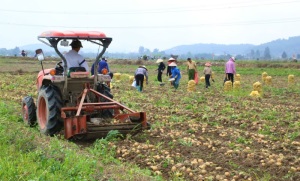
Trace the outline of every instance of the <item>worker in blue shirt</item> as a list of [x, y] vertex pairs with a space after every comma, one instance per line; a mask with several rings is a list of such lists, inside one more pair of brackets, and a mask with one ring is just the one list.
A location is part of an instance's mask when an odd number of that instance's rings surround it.
[[[98, 73], [101, 74], [105, 74], [103, 75], [109, 74], [111, 78], [113, 78], [113, 74], [114, 73], [110, 72], [109, 66], [107, 62], [107, 61], [108, 60], [103, 57], [99, 63], [98, 69]], [[93, 63], [91, 70], [92, 76], [94, 73], [94, 65]]]
[[174, 62], [170, 63], [169, 65], [171, 68], [171, 78], [174, 78], [174, 81], [172, 83], [176, 91], [177, 88], [178, 89], [179, 86], [179, 82], [181, 78], [181, 73], [179, 68], [177, 68], [177, 64]]

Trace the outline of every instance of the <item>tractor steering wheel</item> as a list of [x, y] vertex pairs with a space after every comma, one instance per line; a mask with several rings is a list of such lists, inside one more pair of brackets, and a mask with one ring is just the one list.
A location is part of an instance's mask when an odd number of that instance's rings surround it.
[[64, 69], [62, 65], [62, 61], [61, 61], [57, 63], [56, 64], [56, 68], [55, 66], [56, 71], [56, 75], [62, 75], [64, 71]]
[[56, 63], [56, 68], [58, 68], [63, 69], [62, 62], [61, 60], [60, 62]]

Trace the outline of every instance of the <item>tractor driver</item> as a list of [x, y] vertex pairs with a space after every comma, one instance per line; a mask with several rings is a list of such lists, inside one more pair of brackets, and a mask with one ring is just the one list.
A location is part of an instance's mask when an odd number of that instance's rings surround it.
[[77, 40], [73, 40], [70, 45], [72, 48], [71, 50], [64, 55], [67, 63], [67, 67], [68, 71], [71, 67], [81, 67], [85, 68], [85, 71], [89, 71], [89, 67], [85, 59], [78, 53], [80, 49], [81, 48], [83, 47], [81, 43], [81, 41]]

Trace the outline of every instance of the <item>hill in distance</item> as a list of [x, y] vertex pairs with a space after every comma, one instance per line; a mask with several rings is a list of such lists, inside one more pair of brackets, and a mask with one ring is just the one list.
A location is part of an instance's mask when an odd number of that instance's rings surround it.
[[252, 50], [257, 51], [255, 50], [259, 50], [262, 56], [267, 46], [270, 50], [271, 55], [276, 57], [280, 57], [284, 51], [290, 56], [300, 54], [300, 36], [295, 36], [297, 37], [291, 37], [287, 39], [279, 39], [266, 43], [258, 45], [246, 44], [234, 44], [230, 45], [218, 44], [202, 44], [202, 43], [190, 45], [180, 45], [166, 50], [164, 51], [168, 54], [174, 53], [172, 54], [186, 54], [190, 52], [191, 54], [208, 53], [218, 55], [228, 54], [235, 55], [239, 54], [241, 55], [245, 55], [249, 54]]
[[[251, 50], [257, 51], [258, 50], [262, 56], [267, 46], [270, 50], [271, 57], [280, 57], [285, 50], [289, 58], [290, 56], [300, 54], [300, 36], [294, 36], [296, 37], [291, 37], [287, 39], [278, 39], [273, 41], [258, 45], [246, 44], [227, 44], [229, 45], [221, 44], [205, 44], [201, 43], [189, 45], [179, 45], [163, 51], [167, 54], [178, 54], [178, 55], [190, 53], [193, 54], [201, 54], [203, 53], [219, 55], [229, 54], [234, 55], [245, 55], [250, 54]], [[53, 48], [50, 47], [44, 44], [40, 43], [41, 44], [32, 44], [21, 46], [20, 49], [34, 51], [39, 48], [42, 48], [46, 52], [54, 52]], [[95, 50], [87, 48], [82, 50], [86, 53], [90, 52], [94, 54]], [[71, 48], [67, 47], [63, 47], [59, 49], [63, 51], [67, 51]]]

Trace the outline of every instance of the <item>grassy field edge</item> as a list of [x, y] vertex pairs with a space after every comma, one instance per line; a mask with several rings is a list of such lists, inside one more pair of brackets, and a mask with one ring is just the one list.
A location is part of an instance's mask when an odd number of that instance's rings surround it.
[[160, 180], [160, 177], [155, 178], [151, 177], [151, 172], [146, 169], [141, 169], [137, 166], [121, 162], [113, 157], [115, 153], [115, 147], [110, 146], [110, 142], [104, 139], [98, 140], [91, 146], [85, 149], [81, 149], [78, 145], [62, 139], [58, 137], [47, 137], [40, 134], [37, 128], [33, 128], [27, 127], [20, 123], [22, 120], [21, 116], [16, 114], [19, 105], [5, 102], [1, 99], [0, 108], [0, 180]]

